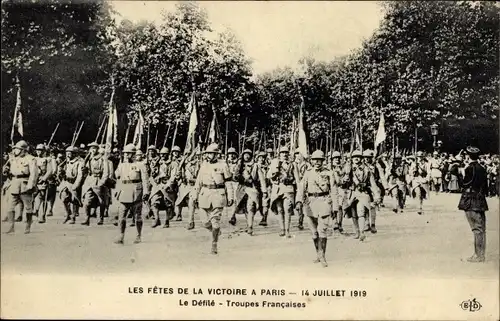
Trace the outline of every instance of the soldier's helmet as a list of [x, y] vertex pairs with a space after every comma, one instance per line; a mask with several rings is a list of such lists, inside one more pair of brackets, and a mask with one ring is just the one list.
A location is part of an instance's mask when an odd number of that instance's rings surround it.
[[169, 149], [167, 147], [163, 147], [160, 151], [160, 154], [167, 154], [169, 153]]
[[218, 149], [218, 145], [216, 144], [211, 144], [205, 149], [205, 153], [215, 153], [215, 154], [219, 152]]
[[80, 144], [80, 149], [84, 150], [86, 146], [84, 145], [86, 144]]
[[43, 150], [41, 151], [45, 150], [45, 148], [44, 144], [39, 144], [36, 146], [36, 150]]
[[289, 153], [289, 151], [288, 147], [284, 146], [282, 146], [281, 148], [280, 146], [279, 153]]
[[157, 150], [155, 146], [154, 145], [150, 145], [147, 150], [150, 151], [150, 150], [154, 150], [156, 153]]
[[330, 156], [333, 158], [340, 158], [341, 156], [340, 152], [336, 151], [333, 151], [332, 155]]
[[438, 156], [439, 153], [436, 151], [434, 151], [433, 154], [433, 156]]
[[324, 152], [320, 150], [317, 150], [313, 152], [310, 158], [312, 159], [310, 160], [321, 159], [319, 160], [323, 160], [325, 159], [324, 155]]
[[355, 152], [354, 150], [351, 157], [353, 158], [358, 157], [362, 157], [362, 152], [360, 150], [356, 150]]
[[260, 151], [257, 155], [257, 157], [266, 157], [266, 153], [261, 151], [261, 153]]
[[401, 159], [402, 157], [403, 156], [399, 153], [396, 153], [394, 156], [395, 159]]
[[237, 154], [236, 149], [232, 147], [230, 147], [227, 152], [228, 156], [230, 154]]
[[372, 157], [374, 156], [374, 152], [372, 150], [368, 149], [363, 152], [363, 157], [368, 157], [366, 158]]
[[273, 153], [273, 149], [271, 148], [267, 148], [266, 151], [266, 153]]
[[135, 153], [137, 152], [136, 148], [134, 144], [129, 144], [125, 146], [123, 150], [123, 153]]
[[89, 144], [88, 145], [89, 148], [96, 147], [94, 148], [99, 148], [99, 145], [95, 142], [93, 142]]
[[424, 157], [425, 155], [423, 151], [418, 151], [417, 153], [417, 157]]
[[172, 148], [172, 152], [175, 152], [173, 151], [177, 152], [181, 152], [181, 150], [179, 146], [175, 146]]
[[68, 152], [75, 152], [75, 147], [71, 146], [68, 146], [65, 151]]
[[246, 149], [241, 153], [244, 154], [248, 154], [252, 155], [253, 153], [250, 149]]
[[18, 141], [13, 147], [13, 149], [17, 149], [26, 150], [28, 149], [28, 143], [27, 145], [26, 141], [22, 140], [20, 141]]
[[143, 156], [143, 152], [139, 149], [137, 151], [136, 149], [135, 155], [139, 156]]

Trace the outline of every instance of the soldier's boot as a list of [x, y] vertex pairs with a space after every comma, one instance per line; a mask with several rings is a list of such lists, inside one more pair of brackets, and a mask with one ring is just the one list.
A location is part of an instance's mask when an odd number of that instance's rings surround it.
[[251, 212], [246, 215], [247, 221], [247, 229], [246, 231], [248, 235], [253, 235], [253, 229], [254, 219], [255, 213], [254, 213]]
[[300, 214], [298, 222], [298, 228], [299, 230], [303, 230], [304, 228], [303, 224], [304, 218], [304, 214]]
[[182, 208], [178, 206], [175, 207], [176, 221], [182, 221]]
[[[359, 222], [359, 226], [364, 226], [364, 225], [367, 220], [364, 216], [362, 216], [358, 218]], [[364, 241], [366, 238], [365, 231], [361, 231], [360, 238], [359, 236], [360, 241]]]
[[64, 212], [66, 213], [66, 217], [64, 222], [62, 223], [64, 224], [68, 222], [70, 220], [71, 216], [71, 203], [67, 201], [64, 201], [63, 204]]
[[219, 236], [220, 234], [220, 228], [213, 228], [212, 231], [212, 245], [211, 254], [215, 254], [214, 255], [218, 253], [217, 245]]
[[29, 234], [31, 231], [31, 227], [33, 220], [33, 213], [26, 213], [26, 219], [25, 234]]
[[354, 234], [354, 239], [359, 239], [360, 237], [359, 223], [358, 219], [353, 217], [353, 225], [355, 236]]
[[322, 260], [320, 258], [319, 243], [319, 239], [316, 235], [313, 239], [313, 241], [316, 251], [317, 256], [313, 263], [318, 263]]
[[106, 210], [107, 207], [105, 206], [101, 206], [99, 209], [99, 219], [97, 225], [103, 225], [104, 218]]
[[289, 213], [285, 212], [285, 220], [286, 226], [285, 224], [286, 233], [286, 237], [288, 238], [292, 238], [292, 235], [290, 234], [291, 220], [291, 215], [293, 212], [292, 210], [292, 213]]
[[5, 216], [2, 220], [2, 222], [8, 222], [9, 220], [8, 216]]
[[135, 227], [136, 225], [135, 215], [133, 215], [132, 218], [131, 224], [129, 226], [131, 227]]
[[475, 254], [471, 257], [466, 260], [469, 262], [477, 263], [480, 262], [484, 262], [485, 260], [485, 235], [478, 233], [474, 233], [474, 244]]
[[22, 213], [14, 220], [17, 222], [22, 222], [23, 221], [22, 214]]
[[72, 204], [71, 209], [72, 207], [71, 215], [71, 219], [70, 224], [75, 224], [76, 218], [78, 216], [79, 206], [76, 204]]
[[322, 238], [317, 237], [317, 263], [322, 262], [322, 246], [323, 246], [322, 242]]
[[15, 212], [13, 211], [7, 213], [7, 219], [9, 223], [10, 221], [10, 226], [8, 230], [7, 229], [6, 234], [10, 234], [14, 232], [15, 221], [14, 216], [15, 216]]
[[234, 226], [236, 225], [236, 221], [237, 222], [235, 213], [234, 213], [229, 221], [230, 224]]
[[116, 244], [123, 244], [124, 242], [124, 236], [126, 228], [126, 221], [127, 220], [123, 219], [119, 222], [120, 228], [120, 232], [119, 237], [113, 242]]
[[191, 230], [195, 228], [195, 223], [194, 222], [190, 222], [188, 225], [187, 230]]
[[339, 209], [338, 213], [337, 214], [338, 230], [341, 235], [344, 232], [342, 224], [343, 222], [343, 218], [344, 214], [342, 209]]
[[152, 212], [153, 212], [153, 216], [154, 220], [152, 226], [150, 227], [155, 228], [161, 225], [161, 221], [159, 215], [159, 209], [155, 207], [153, 207]]
[[369, 232], [370, 230], [370, 226], [369, 221], [370, 220], [366, 219], [364, 225], [363, 232]]
[[154, 221], [154, 222], [151, 227], [154, 228], [155, 228], [161, 225], [161, 222], [159, 218], [156, 218]]
[[169, 228], [170, 227], [169, 222], [169, 218], [167, 217], [163, 226], [163, 228]]
[[327, 242], [327, 238], [325, 237], [323, 238], [319, 238], [319, 242], [317, 243], [321, 243], [321, 255], [320, 259], [323, 267], [328, 267], [328, 265], [326, 261], [325, 253], [326, 253]]
[[54, 202], [53, 200], [49, 200], [47, 201], [48, 205], [48, 209], [47, 214], [46, 216], [48, 217], [52, 217], [53, 215], [53, 210]]
[[376, 214], [377, 216], [376, 209], [374, 208], [369, 211], [371, 211], [370, 220], [370, 229], [373, 234], [375, 234], [377, 233], [376, 224]]
[[266, 213], [262, 215], [262, 218], [260, 222], [259, 221], [259, 226], [265, 226], [269, 225], [267, 223], [267, 218], [268, 214], [265, 210], [264, 212]]
[[278, 212], [279, 223], [280, 227], [280, 231], [279, 236], [282, 237], [286, 235], [285, 232], [285, 219], [284, 215], [286, 214]]
[[85, 209], [84, 207], [85, 216], [86, 214], [86, 219], [85, 221], [80, 224], [82, 225], [88, 226], [90, 225], [90, 221], [91, 213], [92, 209], [90, 207], [86, 207]]
[[143, 222], [142, 220], [140, 221], [136, 221], [136, 225], [137, 233], [136, 239], [134, 241], [135, 244], [141, 243], [141, 238], [142, 232]]
[[417, 213], [420, 215], [424, 214], [423, 213], [423, 201], [419, 196], [419, 211]]

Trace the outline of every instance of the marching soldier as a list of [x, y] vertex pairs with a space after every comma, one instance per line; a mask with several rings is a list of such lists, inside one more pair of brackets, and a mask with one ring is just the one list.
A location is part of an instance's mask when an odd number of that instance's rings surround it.
[[378, 202], [380, 193], [379, 192], [374, 177], [369, 169], [361, 163], [362, 153], [361, 151], [354, 151], [352, 154], [352, 164], [348, 165], [344, 173], [344, 180], [348, 185], [348, 195], [345, 200], [344, 209], [347, 209], [352, 218], [355, 231], [355, 239], [365, 240], [366, 236], [364, 232], [364, 228], [362, 228], [360, 234], [360, 228], [365, 226], [365, 221], [368, 217], [371, 202]]
[[124, 162], [120, 163], [115, 173], [115, 175], [118, 180], [117, 199], [118, 203], [119, 223], [120, 234], [118, 238], [115, 242], [117, 244], [123, 244], [126, 227], [126, 220], [128, 212], [131, 212], [135, 218], [137, 233], [134, 243], [140, 243], [141, 239], [143, 223], [142, 216], [142, 203], [148, 200], [149, 196], [148, 183], [149, 180], [146, 167], [142, 162], [133, 162], [133, 157], [136, 150], [134, 144], [129, 144], [123, 149], [124, 158]]
[[478, 159], [480, 150], [475, 147], [469, 146], [466, 150], [470, 158], [470, 162], [465, 171], [463, 186], [464, 187], [458, 207], [459, 210], [465, 211], [466, 216], [474, 236], [474, 246], [475, 254], [466, 260], [475, 263], [485, 261], [486, 239], [486, 223], [485, 212], [489, 210], [486, 199], [487, 189], [487, 174], [485, 168], [478, 163]]
[[[172, 183], [167, 172], [160, 171], [159, 175], [155, 178], [153, 184], [149, 183], [148, 188], [152, 187], [150, 198], [148, 199], [149, 203], [149, 207], [153, 213], [154, 219], [153, 225], [150, 227], [155, 228], [161, 225], [161, 221], [159, 213], [162, 209], [166, 211], [166, 215], [164, 228], [169, 228], [169, 222], [173, 217], [173, 211], [172, 209], [173, 205], [172, 201], [168, 197], [169, 192], [170, 194]], [[149, 178], [151, 182], [154, 178]]]
[[201, 155], [198, 151], [193, 159], [187, 158], [181, 165], [176, 177], [177, 182], [176, 184], [179, 188], [178, 196], [175, 202], [175, 206], [179, 208], [181, 212], [183, 207], [188, 207], [188, 224], [187, 229], [191, 230], [195, 228], [194, 219], [195, 205], [190, 195], [195, 184], [198, 174], [200, 167], [200, 162], [197, 158]]
[[26, 221], [25, 234], [30, 233], [33, 217], [33, 201], [34, 193], [38, 179], [38, 169], [35, 158], [27, 153], [28, 146], [25, 141], [20, 141], [14, 145], [13, 150], [14, 157], [10, 159], [10, 168], [8, 169], [11, 179], [7, 192], [9, 195], [8, 199], [7, 213], [9, 221], [12, 224], [7, 232], [9, 234], [14, 232], [14, 226], [15, 222], [14, 218], [16, 207], [20, 206], [21, 218], [23, 210], [26, 212]]
[[247, 222], [247, 235], [253, 235], [253, 229], [254, 217], [258, 208], [260, 208], [261, 196], [267, 197], [267, 189], [265, 179], [265, 173], [261, 171], [259, 166], [252, 161], [252, 150], [247, 149], [242, 152], [242, 167], [238, 172], [236, 178], [240, 184], [242, 191], [242, 197], [234, 199], [237, 209], [241, 202], [246, 203], [245, 211]]
[[267, 148], [266, 151], [267, 157], [266, 155], [266, 160], [268, 167], [271, 163], [271, 161], [275, 158], [273, 149], [271, 148]]
[[342, 225], [343, 219], [344, 214], [342, 205], [344, 201], [344, 197], [346, 192], [344, 187], [345, 187], [342, 183], [341, 178], [343, 175], [343, 167], [341, 163], [341, 154], [337, 151], [332, 151], [332, 167], [331, 169], [334, 175], [335, 181], [335, 185], [334, 187], [336, 190], [335, 194], [337, 198], [333, 205], [334, 234], [339, 234], [343, 233], [343, 229]]
[[286, 236], [287, 238], [291, 238], [290, 230], [291, 216], [294, 208], [296, 185], [299, 181], [299, 174], [296, 164], [289, 160], [289, 151], [287, 147], [281, 147], [279, 153], [279, 159], [273, 159], [266, 177], [272, 182], [271, 198], [270, 202], [272, 211], [278, 215], [280, 223], [280, 231], [279, 236]]
[[152, 145], [148, 147], [147, 167], [149, 176], [151, 177], [155, 177], [159, 175], [159, 165], [160, 158], [157, 151], [156, 146]]
[[[301, 180], [306, 170], [308, 169], [309, 165], [302, 155], [299, 151], [295, 152], [294, 162], [296, 163], [298, 171], [299, 177], [299, 181]], [[299, 230], [303, 230], [303, 226], [304, 214], [300, 211], [298, 217], [298, 228]]]
[[99, 152], [103, 160], [104, 166], [107, 166], [107, 170], [108, 176], [105, 181], [105, 183], [102, 189], [103, 201], [99, 208], [100, 215], [99, 218], [98, 225], [103, 225], [103, 221], [104, 217], [108, 217], [109, 208], [112, 203], [112, 191], [116, 186], [116, 181], [114, 177], [114, 168], [112, 160], [109, 159], [107, 152], [107, 148], [105, 145], [101, 145]]
[[55, 163], [50, 157], [46, 157], [46, 147], [42, 144], [38, 144], [36, 147], [36, 155], [35, 159], [38, 169], [38, 173], [39, 173], [37, 185], [37, 192], [35, 192], [34, 201], [34, 214], [38, 215], [41, 206], [42, 210], [41, 218], [38, 222], [42, 224], [46, 222], [48, 192], [49, 179], [51, 179], [55, 173], [56, 169], [55, 167]]
[[[179, 146], [174, 146], [172, 149], [171, 155], [170, 172], [171, 177], [168, 178], [175, 182], [175, 178], [180, 169], [181, 161], [181, 150]], [[176, 221], [182, 221], [182, 208], [177, 206], [174, 206], [174, 213], [176, 217]], [[178, 190], [177, 186], [174, 185], [172, 186], [173, 190], [172, 194], [173, 198], [173, 203], [175, 204], [177, 197]]]
[[70, 224], [75, 224], [75, 219], [78, 213], [78, 209], [82, 206], [81, 201], [81, 183], [83, 178], [82, 175], [78, 175], [82, 170], [84, 164], [82, 159], [78, 157], [75, 157], [77, 153], [76, 147], [71, 146], [66, 149], [66, 164], [60, 164], [65, 166], [62, 174], [63, 178], [61, 183], [60, 192], [60, 197], [63, 203], [66, 213], [66, 218], [64, 223], [70, 222]]
[[[261, 222], [258, 224], [261, 226], [267, 226], [267, 220], [270, 202], [270, 197], [269, 199], [271, 185], [269, 180], [264, 176], [266, 189], [262, 191], [262, 195], [259, 210], [262, 216]], [[262, 172], [266, 176], [268, 169], [268, 164], [266, 158], [266, 152], [259, 152], [257, 156], [257, 162], [258, 170]]]
[[425, 160], [425, 156], [423, 152], [419, 151], [417, 154], [417, 158], [416, 162], [411, 165], [410, 170], [410, 174], [412, 178], [411, 183], [412, 188], [411, 192], [413, 197], [417, 199], [419, 203], [419, 209], [418, 214], [423, 214], [423, 200], [427, 198], [428, 190], [427, 186], [429, 179], [429, 172], [430, 174], [429, 166]]
[[407, 181], [408, 169], [407, 165], [403, 162], [400, 154], [396, 154], [393, 160], [388, 173], [389, 174], [388, 181], [388, 192], [396, 201], [392, 210], [396, 213], [399, 211], [403, 212], [406, 200], [407, 192]]
[[219, 152], [217, 144], [210, 144], [205, 151], [206, 161], [202, 163], [192, 192], [190, 196], [194, 201], [197, 201], [201, 216], [206, 228], [212, 232], [212, 254], [217, 254], [217, 245], [220, 232], [220, 220], [222, 213], [224, 207], [229, 207], [234, 203], [232, 185], [226, 183], [231, 179], [231, 174], [226, 162], [218, 162], [216, 157]]
[[[240, 166], [240, 162], [238, 158], [238, 154], [235, 148], [230, 147], [227, 152], [227, 162], [231, 175], [231, 182], [228, 183], [232, 185], [231, 190], [234, 192], [233, 199], [237, 200], [237, 195], [236, 195], [239, 191], [239, 185], [237, 177], [237, 173]], [[236, 203], [229, 222], [233, 227], [236, 223], [237, 204]]]
[[325, 159], [323, 151], [317, 150], [311, 156], [313, 167], [306, 170], [298, 188], [296, 202], [296, 206], [299, 212], [303, 212], [307, 215], [309, 227], [313, 237], [313, 241], [317, 254], [317, 258], [314, 263], [321, 262], [324, 267], [328, 266], [325, 255], [327, 244], [327, 232], [329, 225], [329, 219], [334, 208], [337, 207], [337, 197], [334, 193], [335, 178], [333, 172], [324, 167], [323, 164]]
[[379, 162], [374, 162], [374, 152], [370, 150], [367, 150], [362, 153], [365, 159], [365, 163], [374, 179], [376, 185], [379, 192], [379, 198], [373, 200], [370, 204], [369, 215], [369, 219], [365, 223], [365, 231], [370, 231], [375, 234], [377, 233], [376, 224], [376, 216], [378, 207], [382, 201], [382, 196], [384, 192], [388, 185], [385, 176], [384, 171], [382, 167]]
[[[102, 155], [98, 153], [99, 149], [99, 145], [94, 142], [89, 145], [89, 159], [82, 168], [79, 175], [85, 176], [84, 182], [82, 187], [83, 199], [83, 208], [86, 216], [86, 220], [80, 224], [89, 226], [90, 224], [91, 211], [105, 205], [105, 201], [103, 191], [104, 186], [109, 176], [109, 167], [107, 163], [108, 161]], [[100, 211], [100, 216], [98, 224], [103, 222], [103, 211]]]

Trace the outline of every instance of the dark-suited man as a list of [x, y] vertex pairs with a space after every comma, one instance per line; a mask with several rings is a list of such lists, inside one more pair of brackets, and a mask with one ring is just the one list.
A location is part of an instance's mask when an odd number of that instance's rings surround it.
[[458, 207], [459, 209], [465, 211], [466, 216], [474, 235], [474, 242], [475, 254], [466, 260], [469, 262], [485, 262], [486, 232], [486, 223], [485, 212], [489, 209], [486, 201], [487, 185], [487, 176], [486, 169], [478, 163], [479, 154], [480, 150], [475, 147], [469, 147], [466, 149], [471, 161], [465, 171], [465, 175], [463, 185], [464, 189]]

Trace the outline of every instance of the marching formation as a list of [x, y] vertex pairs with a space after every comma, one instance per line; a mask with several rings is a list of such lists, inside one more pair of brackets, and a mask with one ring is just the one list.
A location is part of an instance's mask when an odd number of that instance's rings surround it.
[[[246, 233], [253, 236], [257, 218], [261, 218], [258, 226], [265, 228], [268, 224], [268, 215], [274, 215], [279, 219], [279, 237], [292, 238], [292, 216], [298, 216], [298, 229], [303, 230], [305, 218], [317, 253], [316, 262], [327, 266], [325, 255], [330, 229], [337, 235], [344, 234], [343, 219], [352, 219], [354, 238], [363, 241], [371, 234], [377, 233], [377, 213], [381, 207], [390, 207], [396, 214], [405, 211], [408, 197], [414, 198], [418, 205], [418, 214], [424, 214], [424, 201], [433, 193], [460, 191], [470, 184], [465, 167], [471, 160], [470, 153], [450, 157], [436, 152], [431, 155], [419, 152], [414, 156], [404, 156], [398, 153], [377, 155], [373, 150], [355, 150], [348, 153], [315, 151], [307, 158], [283, 145], [277, 150], [270, 149], [256, 152], [246, 148], [239, 155], [235, 148], [229, 148], [225, 154], [217, 144], [210, 144], [205, 149], [183, 154], [179, 147], [157, 149], [150, 145], [145, 156], [134, 144], [127, 144], [120, 154], [110, 150], [109, 146], [91, 143], [84, 149], [73, 146], [65, 148], [65, 157], [48, 155], [46, 146], [42, 144], [36, 146], [34, 155], [29, 154], [29, 145], [24, 141], [18, 141], [3, 167], [4, 178], [3, 195], [8, 204], [5, 220], [9, 225], [8, 233], [14, 233], [15, 222], [25, 221], [25, 233], [30, 233], [35, 215], [42, 225], [48, 216], [52, 216], [55, 200], [59, 198], [65, 211], [65, 224], [76, 224], [77, 217], [82, 216], [80, 224], [90, 226], [94, 217], [101, 226], [108, 217], [119, 230], [115, 243], [123, 245], [127, 226], [135, 227], [136, 233], [135, 243], [140, 243], [145, 219], [151, 222], [151, 228], [170, 228], [170, 220], [182, 221], [187, 214], [187, 231], [195, 228], [195, 214], [199, 215], [204, 227], [212, 234], [211, 253], [217, 254], [223, 211], [227, 210], [230, 224], [235, 225], [238, 217], [245, 217]], [[494, 157], [485, 167], [485, 175], [495, 177], [495, 186], [480, 187], [496, 194], [496, 180], [498, 176], [498, 158]], [[110, 205], [115, 201], [117, 213], [110, 213]]]

